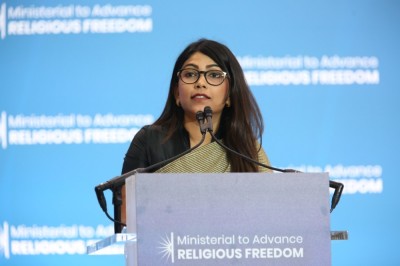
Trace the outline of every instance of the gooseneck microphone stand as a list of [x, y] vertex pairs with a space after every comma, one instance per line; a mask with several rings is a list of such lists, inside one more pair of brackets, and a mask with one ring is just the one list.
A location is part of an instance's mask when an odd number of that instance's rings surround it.
[[[212, 125], [212, 109], [208, 106], [204, 108], [204, 114], [206, 118], [207, 122], [207, 130], [211, 135], [214, 141], [215, 141], [223, 148], [227, 151], [239, 156], [248, 161], [268, 169], [280, 172], [287, 173], [301, 173], [300, 171], [292, 169], [282, 169], [269, 166], [259, 162], [234, 150], [231, 149], [225, 145], [214, 135]], [[340, 201], [341, 196], [344, 186], [342, 183], [337, 182], [329, 180], [329, 187], [335, 189], [331, 201], [331, 205], [330, 212], [332, 212]]]
[[[198, 144], [187, 150], [182, 153], [168, 159], [149, 166], [145, 168], [139, 168], [131, 171], [119, 176], [113, 178], [105, 182], [100, 184], [95, 187], [95, 192], [100, 206], [106, 215], [110, 220], [114, 222], [114, 232], [119, 234], [122, 230], [122, 228], [127, 225], [121, 222], [122, 191], [122, 188], [125, 183], [125, 179], [137, 173], [146, 173], [151, 172], [181, 157], [199, 147], [204, 141], [207, 130], [207, 126], [204, 122], [204, 113], [200, 111], [196, 113], [196, 118], [199, 123], [202, 138]], [[110, 189], [112, 192], [112, 202], [114, 206], [114, 218], [109, 215], [107, 209], [107, 205], [106, 200], [104, 195], [104, 191]]]

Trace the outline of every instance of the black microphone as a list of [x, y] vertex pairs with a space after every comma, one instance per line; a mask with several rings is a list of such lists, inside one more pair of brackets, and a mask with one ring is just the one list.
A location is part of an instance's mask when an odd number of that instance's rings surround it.
[[196, 118], [200, 125], [200, 131], [202, 135], [205, 135], [207, 131], [207, 126], [204, 122], [204, 113], [202, 111], [198, 111], [196, 114]]
[[112, 218], [107, 211], [107, 205], [106, 200], [104, 196], [104, 191], [108, 189], [113, 190], [120, 187], [125, 184], [125, 179], [137, 173], [146, 173], [163, 166], [189, 153], [201, 145], [204, 141], [207, 130], [207, 126], [204, 122], [204, 115], [202, 111], [198, 111], [196, 114], [196, 118], [198, 122], [200, 127], [200, 131], [202, 135], [200, 142], [191, 148], [175, 156], [147, 167], [143, 168], [138, 168], [119, 176], [117, 176], [105, 182], [100, 184], [95, 187], [95, 192], [100, 206], [110, 220], [121, 225], [125, 226], [125, 224]]
[[212, 109], [208, 106], [207, 105], [204, 109], [204, 116], [206, 117], [207, 123], [207, 128], [210, 133], [214, 132], [213, 131], [212, 118]]
[[335, 208], [339, 202], [341, 197], [341, 195], [343, 191], [344, 185], [341, 183], [333, 181], [330, 180], [329, 183], [330, 188], [333, 188], [334, 190], [334, 191], [331, 202], [331, 207], [330, 212], [332, 212]]
[[[126, 226], [127, 225], [123, 223], [118, 220], [115, 219], [110, 216], [107, 210], [107, 203], [104, 195], [104, 191], [110, 189], [112, 190], [114, 197], [117, 192], [116, 190], [120, 188], [121, 186], [125, 184], [125, 179], [135, 174], [137, 170], [134, 170], [119, 176], [117, 176], [105, 182], [100, 184], [95, 187], [95, 191], [99, 204], [101, 208], [108, 218], [116, 224], [118, 224], [122, 226]], [[118, 233], [117, 231], [114, 233]]]
[[[214, 141], [215, 141], [222, 147], [228, 151], [250, 162], [251, 162], [268, 169], [273, 170], [280, 172], [287, 173], [301, 173], [303, 172], [297, 170], [291, 169], [281, 169], [266, 165], [255, 160], [232, 149], [231, 149], [225, 145], [219, 140], [216, 137], [213, 133], [212, 124], [212, 111], [210, 107], [206, 106], [204, 109], [205, 116], [207, 120], [208, 127], [208, 131], [209, 131]], [[331, 207], [330, 212], [332, 212], [339, 202], [344, 186], [342, 183], [337, 182], [333, 181], [329, 181], [329, 187], [334, 189], [335, 190], [331, 201]]]

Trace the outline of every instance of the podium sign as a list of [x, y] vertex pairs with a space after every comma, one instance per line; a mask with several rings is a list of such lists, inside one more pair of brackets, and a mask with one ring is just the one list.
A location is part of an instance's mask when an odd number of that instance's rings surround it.
[[129, 251], [136, 257], [130, 259], [136, 265], [331, 265], [329, 189], [328, 174], [290, 173], [284, 174], [248, 173], [202, 174], [141, 174], [127, 178], [127, 205], [128, 233], [137, 233], [137, 241], [133, 251]]

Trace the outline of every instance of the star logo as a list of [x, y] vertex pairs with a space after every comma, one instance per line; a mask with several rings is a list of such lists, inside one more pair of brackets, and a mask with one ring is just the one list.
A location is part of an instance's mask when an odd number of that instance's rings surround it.
[[166, 261], [170, 260], [173, 264], [175, 260], [174, 255], [174, 234], [175, 233], [171, 232], [170, 236], [166, 235], [167, 236], [163, 237], [159, 243], [160, 245], [159, 250], [160, 248], [160, 252], [159, 252]]

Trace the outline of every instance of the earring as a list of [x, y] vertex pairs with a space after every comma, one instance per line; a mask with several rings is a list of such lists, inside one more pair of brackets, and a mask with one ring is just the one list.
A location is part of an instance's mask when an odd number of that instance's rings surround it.
[[231, 105], [230, 99], [228, 98], [225, 104], [226, 107], [230, 107]]

